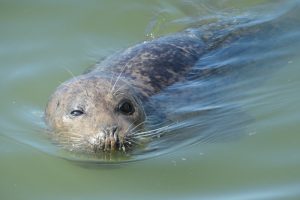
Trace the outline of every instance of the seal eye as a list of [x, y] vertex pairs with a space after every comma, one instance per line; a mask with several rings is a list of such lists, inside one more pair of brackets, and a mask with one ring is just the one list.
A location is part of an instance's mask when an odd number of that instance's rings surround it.
[[83, 110], [74, 110], [70, 112], [71, 115], [75, 117], [79, 116], [84, 114]]
[[119, 111], [123, 114], [127, 115], [131, 115], [133, 114], [135, 110], [133, 104], [128, 100], [124, 100], [126, 101], [121, 102], [118, 108]]

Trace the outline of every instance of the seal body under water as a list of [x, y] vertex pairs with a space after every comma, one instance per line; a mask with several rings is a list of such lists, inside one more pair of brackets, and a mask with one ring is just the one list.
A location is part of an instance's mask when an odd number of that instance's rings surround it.
[[[157, 105], [152, 105], [152, 110], [146, 107], [149, 98], [175, 83], [184, 81], [190, 78], [189, 74], [201, 56], [213, 49], [229, 44], [234, 40], [250, 32], [256, 32], [259, 30], [253, 26], [250, 31], [246, 27], [235, 29], [237, 23], [221, 23], [217, 22], [200, 28], [190, 29], [174, 34], [161, 37], [151, 41], [147, 41], [124, 50], [109, 57], [100, 63], [91, 71], [85, 74], [75, 77], [59, 86], [51, 97], [47, 105], [45, 113], [46, 121], [51, 128], [56, 141], [68, 150], [79, 152], [93, 152], [112, 151], [119, 150], [124, 151], [139, 143], [139, 138], [149, 131], [145, 128], [149, 112], [155, 112]], [[200, 77], [215, 72], [204, 70], [195, 75]]]

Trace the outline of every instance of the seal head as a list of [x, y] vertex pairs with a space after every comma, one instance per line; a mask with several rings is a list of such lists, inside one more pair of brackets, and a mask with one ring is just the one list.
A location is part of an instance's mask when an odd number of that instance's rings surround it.
[[134, 141], [134, 133], [143, 130], [145, 118], [145, 113], [139, 97], [134, 89], [124, 80], [120, 78], [116, 81], [112, 81], [108, 76], [93, 74], [86, 74], [74, 78], [66, 82], [59, 86], [50, 98], [46, 108], [46, 121], [54, 132], [52, 134], [58, 143], [69, 150], [79, 152], [91, 152], [120, 150], [124, 150], [132, 145]]

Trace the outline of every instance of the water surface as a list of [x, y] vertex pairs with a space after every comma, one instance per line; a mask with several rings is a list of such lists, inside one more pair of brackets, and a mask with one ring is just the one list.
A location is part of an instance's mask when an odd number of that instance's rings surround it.
[[[36, 1], [1, 1], [0, 6], [1, 41], [0, 52], [0, 88], [1, 92], [0, 137], [1, 160], [0, 169], [1, 176], [0, 187], [0, 199], [113, 199], [117, 198], [128, 199], [136, 198], [149, 199], [157, 198], [166, 199], [296, 199], [300, 198], [299, 148], [300, 90], [298, 53], [300, 49], [297, 40], [299, 33], [297, 22], [271, 40], [258, 43], [250, 43], [254, 46], [273, 45], [274, 49], [239, 52], [235, 58], [234, 53], [235, 48], [229, 49], [231, 57], [218, 57], [218, 52], [204, 58], [202, 63], [209, 63], [211, 67], [226, 63], [232, 66], [251, 60], [255, 60], [251, 66], [262, 65], [264, 74], [259, 76], [259, 82], [249, 71], [241, 80], [222, 88], [216, 99], [223, 101], [215, 103], [229, 109], [231, 105], [238, 105], [231, 109], [209, 115], [202, 121], [205, 125], [204, 138], [186, 137], [177, 139], [175, 143], [164, 143], [159, 140], [152, 144], [154, 149], [160, 148], [152, 154], [137, 154], [137, 156], [147, 155], [151, 159], [118, 165], [78, 165], [60, 158], [60, 152], [43, 134], [43, 110], [49, 96], [58, 85], [71, 77], [69, 71], [76, 75], [80, 74], [100, 59], [116, 51], [142, 41], [181, 30], [191, 25], [207, 23], [217, 18], [240, 16], [265, 20], [289, 11], [294, 2], [285, 1], [273, 3], [269, 1], [151, 1], [127, 1], [122, 3], [101, 1], [70, 2]], [[175, 110], [179, 112], [195, 112], [195, 107], [186, 106]], [[184, 128], [178, 130], [194, 136], [193, 130]], [[193, 123], [193, 114], [186, 122]], [[251, 44], [240, 42], [238, 47]], [[213, 126], [216, 121], [218, 126]]]

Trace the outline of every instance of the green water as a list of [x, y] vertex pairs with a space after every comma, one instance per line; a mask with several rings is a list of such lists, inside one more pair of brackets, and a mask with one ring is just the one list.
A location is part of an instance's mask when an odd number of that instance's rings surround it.
[[[0, 175], [0, 199], [148, 199], [294, 199], [300, 199], [300, 150], [299, 146], [300, 116], [300, 59], [294, 56], [287, 55], [287, 61], [284, 66], [270, 77], [264, 84], [253, 91], [250, 102], [255, 102], [247, 107], [247, 113], [256, 119], [249, 129], [249, 136], [230, 142], [208, 143], [200, 143], [182, 148], [167, 154], [150, 159], [121, 165], [78, 165], [60, 158], [52, 154], [51, 145], [47, 145], [47, 139], [42, 136], [43, 122], [42, 117], [44, 108], [50, 94], [62, 82], [71, 77], [69, 71], [76, 75], [81, 74], [85, 69], [94, 64], [101, 58], [123, 48], [152, 37], [181, 30], [193, 16], [215, 15], [212, 10], [218, 11], [244, 13], [254, 6], [265, 4], [273, 8], [272, 1], [162, 1], [125, 1], [121, 2], [111, 1], [6, 1], [2, 0], [0, 4], [0, 87], [1, 94], [0, 113]], [[278, 2], [284, 9], [288, 1]], [[300, 52], [300, 47], [295, 46], [296, 52]]]

